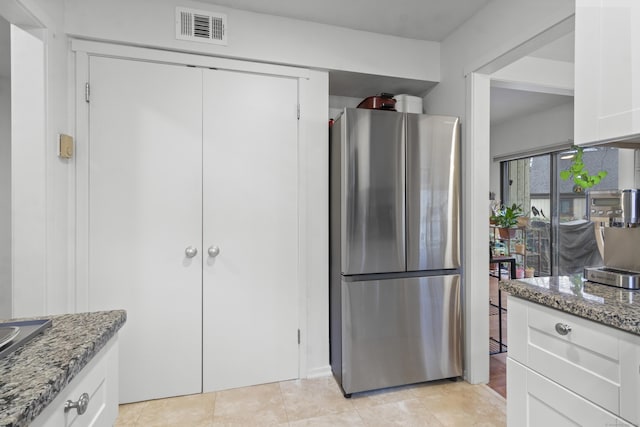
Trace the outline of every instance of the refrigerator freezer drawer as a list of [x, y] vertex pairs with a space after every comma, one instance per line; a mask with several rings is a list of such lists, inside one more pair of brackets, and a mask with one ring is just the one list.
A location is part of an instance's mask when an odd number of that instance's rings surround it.
[[340, 381], [345, 394], [458, 376], [462, 375], [462, 337], [460, 287], [460, 275], [451, 275], [352, 282], [342, 281], [342, 358]]

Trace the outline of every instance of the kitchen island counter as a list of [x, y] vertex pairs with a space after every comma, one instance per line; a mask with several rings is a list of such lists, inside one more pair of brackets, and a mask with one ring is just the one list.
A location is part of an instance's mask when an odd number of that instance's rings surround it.
[[27, 426], [34, 420], [101, 350], [117, 333], [126, 320], [126, 312], [122, 310], [48, 316], [52, 321], [52, 326], [0, 361], [0, 426]]
[[583, 281], [581, 274], [571, 276], [559, 276], [506, 280], [500, 282], [500, 289], [516, 297], [530, 301], [584, 318], [640, 336], [640, 291], [634, 291]]

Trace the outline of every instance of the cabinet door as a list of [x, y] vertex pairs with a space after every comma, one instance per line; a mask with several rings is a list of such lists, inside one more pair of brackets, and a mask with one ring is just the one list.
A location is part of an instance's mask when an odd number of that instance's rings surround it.
[[[118, 416], [118, 335], [116, 334], [100, 351], [73, 379], [41, 413], [29, 426], [34, 427], [106, 427], [113, 426]], [[65, 412], [65, 402], [70, 401], [78, 401], [80, 396], [85, 393], [90, 397], [85, 413], [80, 415], [75, 408]]]
[[[526, 331], [527, 343], [527, 366], [602, 407], [614, 413], [619, 413], [621, 373], [621, 365], [616, 331], [601, 324], [533, 303], [528, 303], [528, 322]], [[565, 325], [571, 328], [569, 332], [563, 335], [557, 331], [558, 325]]]
[[507, 363], [507, 390], [508, 396], [507, 423], [508, 427], [521, 427], [525, 426], [538, 427], [552, 426], [556, 427], [571, 426], [606, 426], [629, 425], [625, 421], [599, 407], [520, 364], [509, 357]]
[[91, 92], [89, 145], [88, 278], [89, 310], [126, 309], [128, 318], [120, 336], [120, 402], [136, 401], [201, 392], [201, 253], [188, 257], [184, 250], [190, 246], [201, 250], [201, 227], [202, 71], [194, 68], [99, 57], [91, 57], [90, 62]]
[[203, 169], [203, 246], [205, 253], [203, 276], [203, 310], [204, 314], [203, 347], [204, 357], [203, 390], [209, 391], [284, 380], [298, 377], [298, 216], [297, 79], [236, 72], [207, 70], [204, 74], [203, 106], [204, 110]]
[[620, 336], [621, 372], [620, 405], [620, 415], [635, 425], [640, 425], [640, 407], [638, 404], [638, 396], [640, 396], [640, 336], [633, 334], [622, 332]]
[[640, 3], [636, 0], [576, 0], [575, 100], [575, 129], [574, 136], [577, 145], [595, 141], [617, 139], [640, 133], [640, 26], [636, 25], [640, 18]]

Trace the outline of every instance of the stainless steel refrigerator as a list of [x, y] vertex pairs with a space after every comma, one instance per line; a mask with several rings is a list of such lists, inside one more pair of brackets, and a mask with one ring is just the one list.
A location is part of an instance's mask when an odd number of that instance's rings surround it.
[[330, 330], [332, 370], [345, 395], [357, 392], [458, 376], [462, 375], [462, 337], [459, 233], [460, 225], [460, 164], [459, 119], [452, 117], [360, 109], [346, 109], [331, 128], [330, 159]]

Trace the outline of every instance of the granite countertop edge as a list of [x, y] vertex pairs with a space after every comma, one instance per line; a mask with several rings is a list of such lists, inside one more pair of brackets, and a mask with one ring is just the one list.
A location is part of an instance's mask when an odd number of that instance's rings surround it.
[[[593, 292], [600, 298], [593, 300], [585, 297], [584, 284], [577, 283], [575, 278], [572, 292], [561, 292], [557, 287], [557, 283], [563, 278], [557, 277], [522, 279], [503, 280], [498, 284], [501, 290], [517, 297], [574, 315], [636, 335], [640, 335], [640, 291], [631, 291], [593, 283], [589, 283], [589, 292]], [[625, 300], [621, 300], [620, 296], [626, 296]], [[632, 298], [637, 295], [634, 303]], [[565, 280], [572, 280], [567, 276]]]
[[4, 359], [0, 359], [0, 427], [18, 427], [27, 426], [46, 408], [117, 333], [127, 320], [126, 311], [121, 310], [48, 316], [26, 319], [11, 319], [15, 320], [52, 319], [51, 327]]

